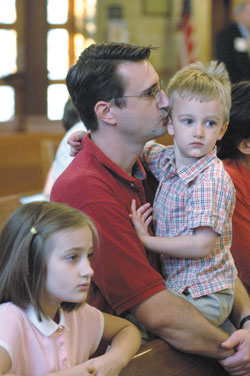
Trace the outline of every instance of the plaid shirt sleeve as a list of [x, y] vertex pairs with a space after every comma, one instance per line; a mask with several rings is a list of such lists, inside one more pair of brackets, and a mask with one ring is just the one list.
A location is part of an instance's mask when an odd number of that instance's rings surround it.
[[216, 233], [221, 234], [225, 225], [225, 222], [232, 218], [236, 198], [235, 189], [231, 180], [227, 173], [218, 166], [216, 166], [213, 173], [213, 176], [205, 176], [200, 183], [195, 185], [193, 190], [189, 208], [190, 212], [189, 221], [189, 228], [193, 229], [202, 226], [207, 226], [212, 228]]
[[160, 178], [162, 164], [163, 162], [166, 157], [167, 151], [167, 147], [163, 146], [165, 145], [158, 144], [153, 141], [150, 141], [145, 145], [142, 156], [142, 161], [144, 168], [152, 173], [159, 182]]

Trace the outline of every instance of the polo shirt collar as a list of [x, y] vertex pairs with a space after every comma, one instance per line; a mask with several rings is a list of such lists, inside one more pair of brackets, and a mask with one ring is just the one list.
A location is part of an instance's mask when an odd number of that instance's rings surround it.
[[82, 151], [86, 150], [87, 153], [92, 155], [92, 156], [98, 160], [98, 162], [114, 173], [121, 178], [130, 182], [136, 183], [139, 180], [137, 179], [142, 180], [146, 179], [146, 173], [144, 169], [140, 160], [138, 159], [133, 168], [133, 176], [129, 175], [104, 154], [95, 144], [91, 139], [89, 135], [88, 135], [82, 140], [83, 149]]
[[69, 330], [65, 322], [65, 318], [63, 310], [60, 307], [59, 310], [60, 319], [58, 324], [50, 318], [48, 318], [43, 315], [41, 315], [41, 321], [38, 320], [37, 314], [33, 306], [29, 306], [26, 311], [26, 313], [29, 319], [36, 328], [44, 335], [48, 337], [58, 330], [59, 328], [64, 327], [68, 330]]

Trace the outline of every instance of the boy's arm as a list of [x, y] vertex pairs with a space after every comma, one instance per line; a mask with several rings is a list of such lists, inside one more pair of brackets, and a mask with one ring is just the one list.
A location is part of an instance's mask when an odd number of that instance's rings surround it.
[[146, 204], [137, 209], [135, 200], [133, 200], [131, 207], [131, 218], [136, 231], [145, 247], [156, 252], [179, 258], [202, 258], [208, 255], [213, 248], [217, 240], [218, 236], [210, 227], [200, 227], [194, 230], [194, 235], [186, 235], [174, 237], [158, 237], [150, 236], [148, 230], [148, 226], [152, 218], [151, 214], [152, 210], [149, 204]]
[[194, 235], [186, 235], [174, 237], [155, 237], [147, 235], [139, 235], [139, 236], [145, 247], [153, 251], [173, 257], [180, 258], [190, 258], [197, 259], [205, 257], [212, 251], [217, 240], [218, 236], [211, 228], [207, 227], [201, 227], [194, 230]]

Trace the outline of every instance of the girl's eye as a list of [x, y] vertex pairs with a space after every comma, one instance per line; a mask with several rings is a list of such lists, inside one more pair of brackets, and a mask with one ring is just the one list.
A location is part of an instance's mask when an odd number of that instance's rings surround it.
[[93, 252], [90, 252], [88, 255], [88, 260], [90, 261], [93, 255]]
[[77, 260], [78, 259], [78, 255], [74, 254], [70, 254], [72, 255], [69, 255], [66, 257], [67, 261], [73, 262]]

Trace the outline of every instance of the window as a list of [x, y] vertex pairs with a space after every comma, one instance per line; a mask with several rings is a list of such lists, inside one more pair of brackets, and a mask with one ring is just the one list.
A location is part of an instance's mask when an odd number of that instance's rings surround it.
[[[18, 123], [24, 122], [28, 117], [43, 117], [51, 121], [61, 119], [64, 105], [68, 97], [65, 80], [68, 69], [78, 57], [82, 50], [95, 41], [95, 32], [96, 0], [8, 0], [8, 7], [5, 0], [0, 0], [0, 48], [8, 53], [2, 55], [0, 62], [0, 99], [3, 106], [0, 116], [0, 122], [4, 122], [14, 120]], [[19, 130], [23, 124], [19, 124]]]

